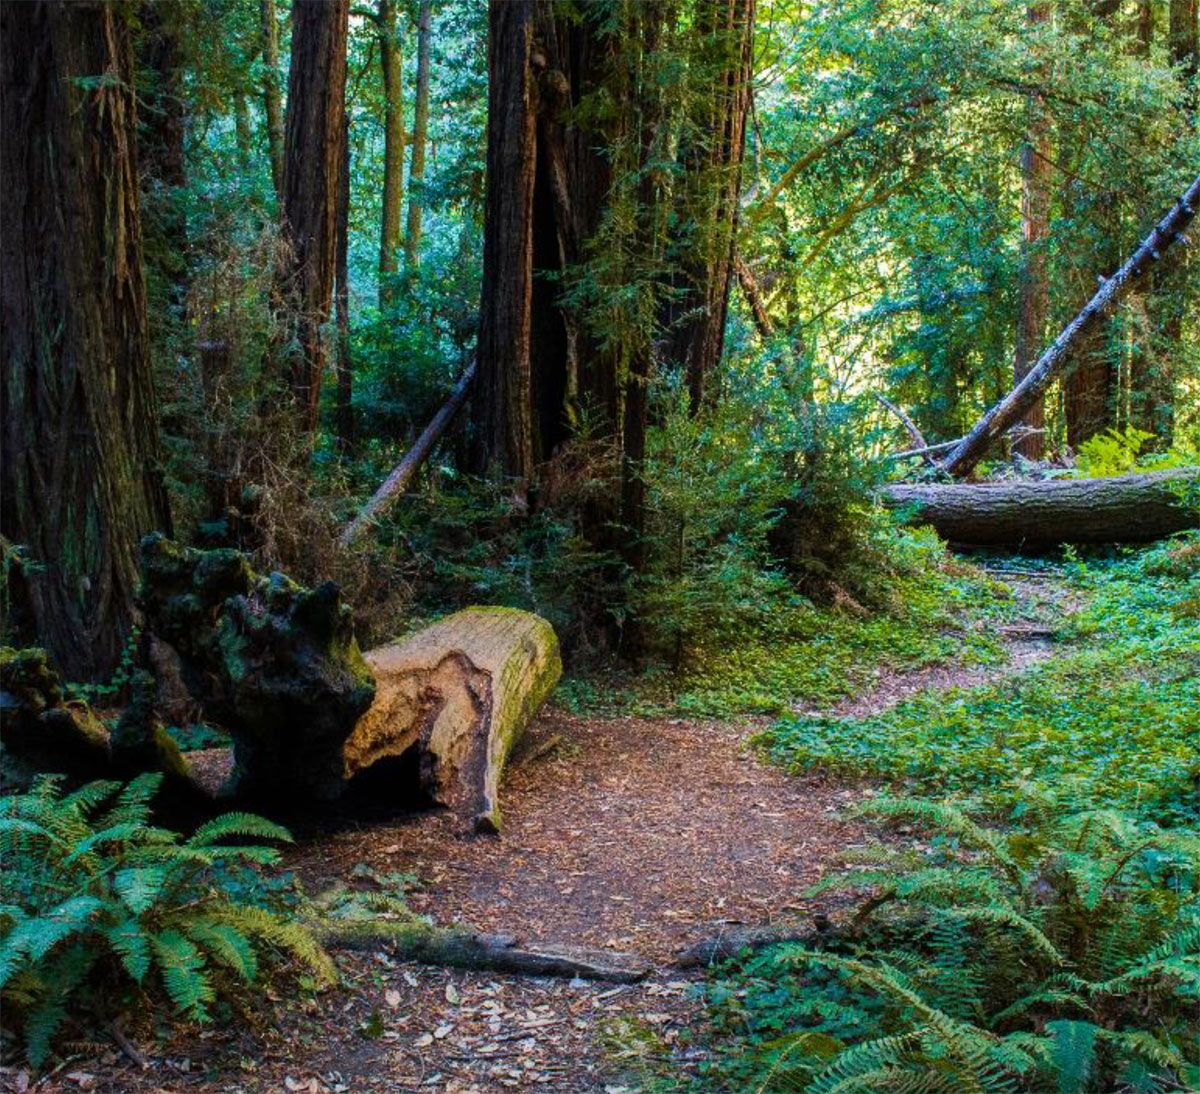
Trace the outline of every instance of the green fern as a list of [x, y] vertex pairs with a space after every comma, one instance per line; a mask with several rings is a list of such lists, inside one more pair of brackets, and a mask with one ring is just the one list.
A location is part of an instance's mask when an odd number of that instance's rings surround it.
[[42, 779], [27, 793], [0, 798], [0, 937], [0, 1000], [7, 1019], [23, 1032], [27, 1057], [35, 1068], [45, 1063], [61, 1030], [85, 1001], [93, 1013], [118, 1004], [123, 983], [153, 995], [157, 986], [179, 1013], [198, 1021], [210, 1017], [210, 1003], [237, 984], [250, 985], [258, 979], [264, 959], [273, 965], [294, 959], [307, 967], [319, 983], [333, 983], [337, 971], [312, 934], [275, 906], [254, 867], [278, 861], [278, 851], [262, 841], [290, 841], [287, 831], [265, 819], [240, 812], [208, 821], [187, 839], [152, 824], [151, 805], [162, 778], [157, 775], [142, 775], [124, 786], [114, 782], [92, 783], [64, 796], [59, 779]]
[[953, 1091], [957, 1094], [1185, 1088], [1200, 1071], [1195, 1016], [1200, 1008], [1200, 835], [1162, 828], [1119, 810], [1066, 810], [1046, 791], [1031, 791], [1006, 826], [983, 823], [962, 803], [883, 799], [865, 804], [858, 815], [925, 829], [920, 851], [883, 846], [847, 857], [870, 864], [822, 879], [806, 895], [843, 894], [860, 902], [845, 931], [822, 951], [784, 944], [754, 957], [713, 988], [715, 1023], [735, 1031], [729, 1067], [750, 1089], [828, 1094], [873, 1091]]

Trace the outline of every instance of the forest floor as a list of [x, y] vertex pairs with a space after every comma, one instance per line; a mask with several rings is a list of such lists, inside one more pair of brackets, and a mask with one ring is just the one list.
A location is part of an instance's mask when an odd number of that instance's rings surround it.
[[[801, 894], [841, 852], [866, 837], [841, 811], [876, 788], [868, 782], [791, 776], [762, 762], [746, 744], [762, 720], [728, 722], [574, 716], [552, 708], [540, 718], [505, 780], [503, 836], [473, 837], [456, 833], [447, 813], [426, 813], [310, 835], [300, 841], [288, 863], [310, 891], [366, 878], [393, 884], [398, 875], [416, 876], [406, 895], [412, 909], [446, 925], [458, 921], [540, 942], [566, 942], [640, 953], [656, 966], [648, 980], [630, 986], [437, 969], [393, 960], [385, 951], [337, 954], [344, 986], [323, 994], [273, 998], [260, 1012], [215, 1030], [182, 1029], [151, 1050], [154, 1030], [132, 1016], [127, 1026], [148, 1057], [144, 1069], [117, 1051], [76, 1058], [36, 1085], [12, 1069], [0, 1078], [7, 1090], [149, 1092], [423, 1092], [482, 1094], [517, 1089], [573, 1094], [624, 1094], [640, 1089], [637, 1074], [656, 1061], [681, 1077], [703, 1066], [704, 1050], [688, 1043], [687, 1029], [703, 1023], [702, 974], [673, 965], [678, 950], [735, 924], [757, 925], [807, 914]], [[1023, 623], [1004, 635], [1008, 663], [984, 668], [944, 664], [906, 673], [879, 670], [870, 688], [842, 703], [832, 712], [857, 716], [885, 709], [921, 688], [976, 687], [1053, 655], [1052, 629], [1075, 607], [1070, 590], [1050, 577], [1011, 578]]]

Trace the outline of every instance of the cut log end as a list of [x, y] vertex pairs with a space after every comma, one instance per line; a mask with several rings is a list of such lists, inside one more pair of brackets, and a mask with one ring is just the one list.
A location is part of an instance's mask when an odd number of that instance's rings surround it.
[[345, 776], [349, 779], [385, 759], [418, 749], [421, 789], [431, 800], [448, 807], [476, 832], [493, 833], [500, 831], [499, 784], [502, 770], [515, 742], [555, 687], [562, 670], [557, 639], [549, 623], [530, 613], [506, 608], [471, 608], [457, 613], [420, 632], [365, 655], [376, 684], [375, 702], [359, 721], [343, 749]]

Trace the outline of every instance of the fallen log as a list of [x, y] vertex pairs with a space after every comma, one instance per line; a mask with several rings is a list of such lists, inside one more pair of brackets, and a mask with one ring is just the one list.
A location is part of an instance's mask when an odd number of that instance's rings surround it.
[[1043, 394], [1048, 384], [1067, 368], [1075, 350], [1150, 270], [1163, 254], [1176, 242], [1186, 242], [1185, 230], [1200, 208], [1200, 179], [1199, 175], [1120, 269], [1102, 284], [1099, 290], [1059, 335], [1019, 383], [985, 414], [941, 464], [943, 471], [958, 477], [965, 475], [980, 461], [990, 446], [1012, 425], [1022, 419]]
[[344, 777], [350, 779], [388, 757], [399, 757], [415, 747], [418, 751], [421, 789], [430, 799], [449, 808], [480, 832], [499, 831], [498, 785], [503, 766], [515, 741], [553, 689], [562, 671], [557, 639], [551, 626], [538, 616], [520, 610], [493, 607], [465, 609], [420, 632], [364, 655], [376, 683], [375, 699], [343, 746]]
[[515, 936], [477, 932], [469, 928], [441, 928], [394, 923], [378, 920], [354, 920], [318, 927], [317, 932], [323, 944], [329, 948], [359, 950], [382, 949], [397, 958], [431, 965], [544, 977], [582, 978], [621, 983], [634, 983], [645, 979], [653, 969], [646, 960], [636, 954], [595, 949], [569, 944], [525, 942]]
[[337, 542], [344, 548], [353, 544], [403, 493], [442, 435], [453, 421], [464, 404], [475, 375], [476, 367], [473, 361], [457, 382], [449, 397], [404, 457], [344, 531]]
[[887, 486], [881, 492], [882, 503], [891, 509], [904, 511], [907, 524], [932, 525], [943, 538], [956, 543], [1041, 548], [1065, 544], [1147, 542], [1200, 525], [1197, 514], [1180, 503], [1181, 490], [1200, 479], [1200, 469], [1191, 468], [1097, 479], [908, 485]]

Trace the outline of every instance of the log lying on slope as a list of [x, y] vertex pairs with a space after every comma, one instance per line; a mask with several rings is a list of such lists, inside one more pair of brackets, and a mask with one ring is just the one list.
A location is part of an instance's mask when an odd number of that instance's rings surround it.
[[508, 608], [467, 608], [418, 633], [364, 655], [376, 685], [375, 701], [344, 744], [345, 778], [351, 778], [385, 758], [400, 756], [415, 746], [418, 750], [422, 791], [483, 832], [499, 830], [498, 785], [503, 766], [516, 739], [555, 686], [562, 670], [558, 642], [551, 625], [536, 615]]
[[946, 540], [964, 544], [1016, 546], [1037, 548], [1068, 544], [1146, 542], [1198, 526], [1197, 513], [1180, 504], [1181, 489], [1200, 479], [1200, 469], [1178, 469], [1097, 479], [956, 484], [900, 485], [886, 487], [881, 494], [884, 504], [893, 509], [909, 510], [908, 523], [933, 526]]

